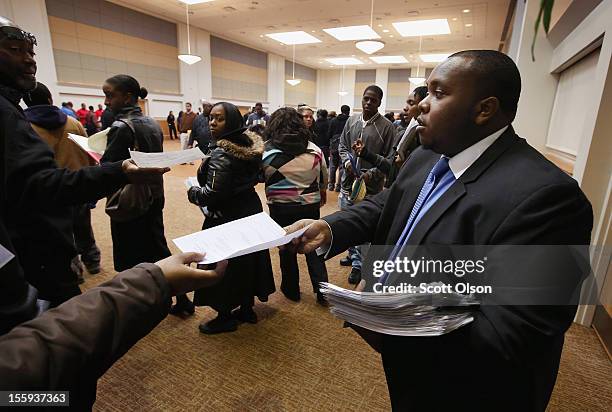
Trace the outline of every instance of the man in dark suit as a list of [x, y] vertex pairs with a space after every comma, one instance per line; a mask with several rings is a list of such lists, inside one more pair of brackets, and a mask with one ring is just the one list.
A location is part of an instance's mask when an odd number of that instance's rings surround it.
[[[591, 206], [576, 182], [547, 160], [512, 130], [520, 93], [520, 75], [513, 61], [502, 53], [485, 50], [460, 52], [451, 56], [434, 70], [428, 79], [429, 96], [420, 103], [419, 130], [422, 146], [413, 152], [391, 188], [352, 207], [316, 221], [300, 221], [286, 229], [292, 232], [311, 223], [309, 229], [293, 245], [301, 252], [309, 252], [319, 247], [327, 248], [327, 258], [336, 255], [352, 244], [370, 242], [375, 245], [589, 245], [593, 219]], [[375, 338], [382, 357], [393, 410], [429, 411], [465, 410], [484, 411], [544, 411], [555, 383], [565, 333], [572, 321], [577, 306], [518, 306], [482, 305], [475, 313], [473, 322], [453, 332], [437, 337], [403, 337], [370, 333]], [[545, 287], [565, 279], [539, 279]], [[517, 265], [516, 277], [525, 276]]]

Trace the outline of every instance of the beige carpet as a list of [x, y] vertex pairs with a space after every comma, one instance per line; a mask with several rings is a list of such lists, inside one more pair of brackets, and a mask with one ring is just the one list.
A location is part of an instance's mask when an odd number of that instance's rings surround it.
[[[300, 256], [302, 302], [294, 303], [284, 298], [280, 292], [275, 293], [266, 304], [257, 302], [255, 309], [261, 321], [256, 325], [240, 325], [238, 332], [207, 337], [198, 332], [198, 323], [213, 318], [214, 312], [208, 308], [198, 308], [195, 316], [184, 319], [170, 316], [115, 364], [99, 382], [96, 409], [102, 411], [230, 411], [241, 410], [274, 411], [316, 410], [321, 411], [374, 411], [390, 409], [384, 374], [379, 356], [352, 332], [341, 327], [341, 322], [315, 303], [307, 273], [304, 259]], [[609, 411], [612, 404], [612, 367], [592, 330], [574, 324], [567, 335], [558, 381], [549, 407], [549, 411]], [[200, 230], [203, 218], [199, 210], [187, 202], [183, 181], [186, 176], [195, 175], [196, 166], [176, 166], [166, 177], [166, 207], [164, 211], [167, 239], [172, 250], [177, 251], [170, 239]], [[103, 212], [103, 201], [99, 203], [93, 214], [94, 228], [99, 246], [102, 250], [102, 274], [86, 277], [85, 288], [94, 286], [113, 276], [109, 220]], [[327, 263], [331, 282], [347, 288], [347, 269], [339, 266], [337, 257]], [[337, 209], [337, 195], [331, 194], [323, 213], [330, 213]], [[277, 252], [272, 251], [277, 287], [281, 283]], [[177, 149], [177, 142], [167, 143], [166, 150]], [[262, 196], [262, 186], [257, 190]]]

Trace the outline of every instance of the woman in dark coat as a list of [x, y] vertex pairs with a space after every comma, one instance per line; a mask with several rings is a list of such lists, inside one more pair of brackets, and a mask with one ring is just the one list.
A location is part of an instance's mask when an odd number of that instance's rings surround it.
[[[202, 227], [206, 229], [262, 212], [262, 204], [254, 188], [258, 181], [258, 175], [261, 168], [264, 145], [260, 136], [245, 129], [243, 119], [237, 107], [229, 103], [221, 102], [212, 107], [210, 114], [210, 129], [212, 137], [210, 157], [204, 160], [198, 171], [198, 180], [201, 187], [191, 187], [188, 192], [188, 198], [191, 203], [206, 208], [206, 217]], [[257, 323], [257, 318], [253, 308], [255, 295], [262, 301], [267, 301], [269, 295], [275, 291], [274, 280], [269, 252], [265, 250], [236, 258], [230, 259], [223, 280], [213, 287], [197, 290], [194, 301], [195, 305], [211, 307], [219, 313], [216, 318], [200, 325], [200, 332], [208, 334], [235, 331], [239, 322]], [[177, 304], [172, 312], [176, 313], [182, 310], [189, 313], [190, 303], [186, 296], [177, 297]]]
[[[137, 103], [139, 98], [146, 98], [147, 90], [141, 87], [136, 79], [127, 75], [116, 75], [106, 80], [103, 87], [106, 98], [105, 103], [113, 112], [115, 119], [108, 134], [108, 143], [101, 162], [112, 162], [131, 158], [128, 151], [137, 148], [142, 152], [162, 152], [163, 133], [158, 123], [153, 119], [144, 115]], [[152, 202], [145, 214], [128, 221], [116, 221], [111, 218], [111, 229], [113, 248], [114, 267], [116, 271], [122, 271], [144, 262], [155, 262], [170, 255], [164, 232], [163, 215], [164, 197], [163, 179], [160, 175], [158, 183], [149, 185], [152, 196]]]

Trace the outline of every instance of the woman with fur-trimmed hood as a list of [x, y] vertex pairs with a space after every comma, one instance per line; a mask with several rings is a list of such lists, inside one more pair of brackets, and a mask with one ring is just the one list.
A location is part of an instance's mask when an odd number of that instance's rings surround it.
[[[255, 190], [262, 163], [264, 144], [260, 136], [245, 129], [243, 119], [237, 107], [230, 103], [222, 102], [213, 106], [210, 113], [210, 129], [212, 138], [210, 156], [202, 162], [197, 175], [200, 187], [191, 187], [188, 192], [188, 198], [190, 202], [203, 208], [206, 214], [203, 230], [258, 213], [263, 211], [262, 204]], [[210, 306], [218, 312], [218, 316], [213, 320], [201, 324], [199, 328], [202, 333], [210, 334], [235, 331], [239, 322], [257, 323], [257, 317], [253, 309], [255, 295], [262, 301], [267, 301], [269, 295], [275, 291], [274, 279], [268, 249], [231, 259], [222, 281], [209, 288], [196, 290], [194, 304], [198, 306]], [[185, 296], [177, 297], [177, 303], [172, 309], [172, 313], [193, 313], [193, 305]]]

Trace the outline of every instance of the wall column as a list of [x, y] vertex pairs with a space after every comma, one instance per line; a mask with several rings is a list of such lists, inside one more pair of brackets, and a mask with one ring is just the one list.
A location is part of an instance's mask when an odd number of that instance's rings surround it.
[[268, 88], [268, 99], [269, 103], [268, 112], [271, 113], [277, 109], [285, 106], [285, 57], [269, 53], [268, 53], [268, 70], [267, 74]]

